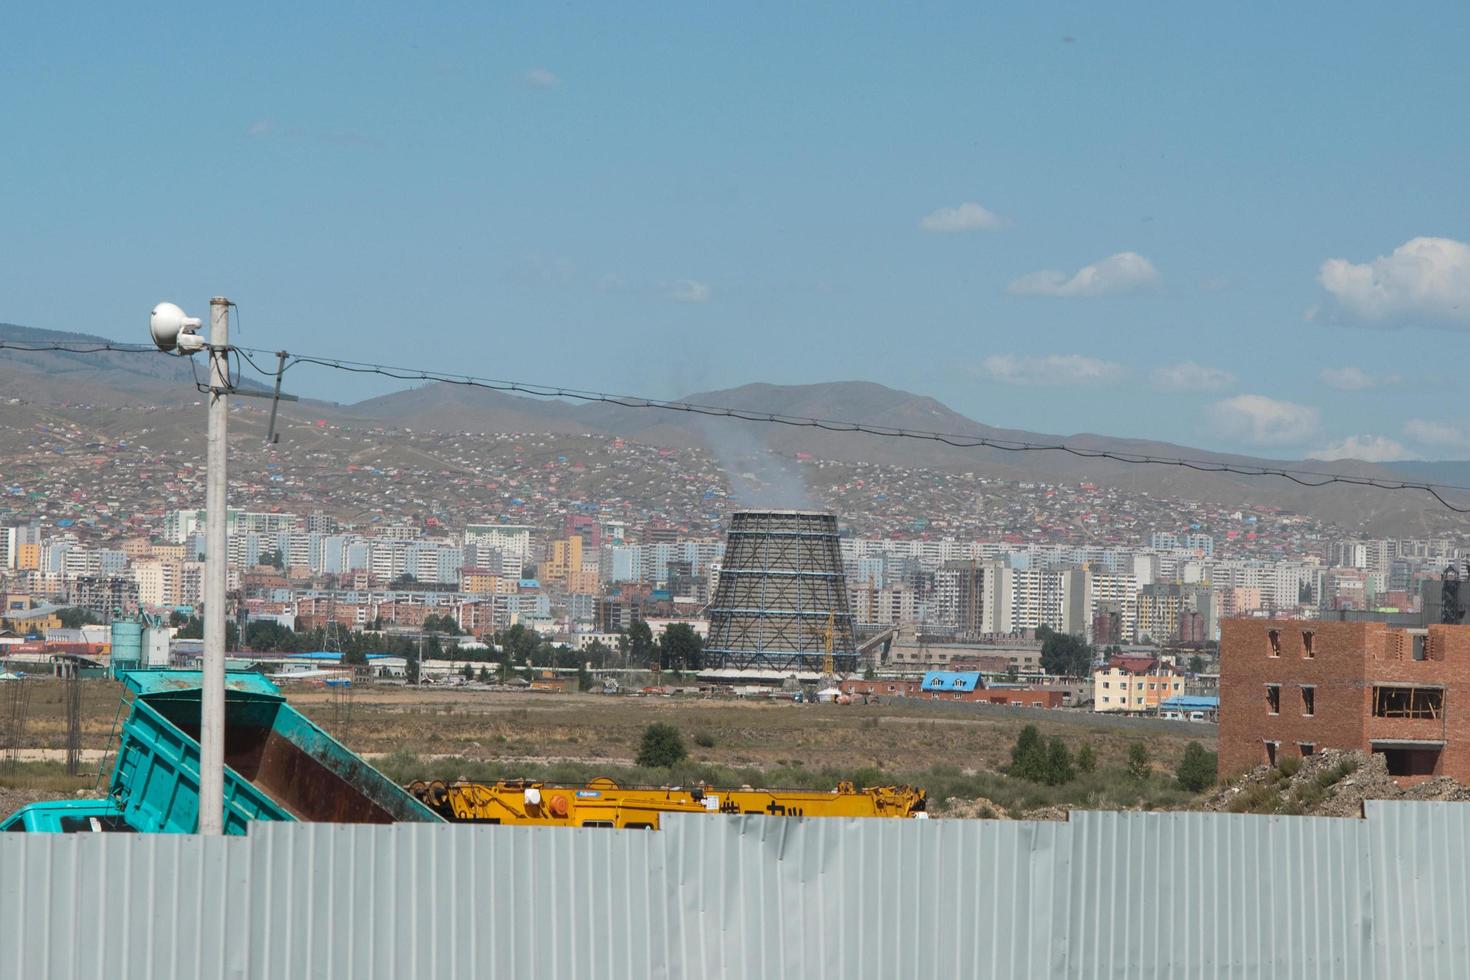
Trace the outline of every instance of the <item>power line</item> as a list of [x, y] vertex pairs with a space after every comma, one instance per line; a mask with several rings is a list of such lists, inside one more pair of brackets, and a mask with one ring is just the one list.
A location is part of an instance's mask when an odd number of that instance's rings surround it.
[[359, 374], [374, 374], [396, 380], [428, 381], [549, 398], [562, 398], [634, 408], [678, 412], [760, 423], [856, 433], [887, 438], [908, 438], [935, 442], [959, 448], [988, 448], [1011, 453], [1059, 452], [1086, 459], [1108, 460], [1131, 465], [1169, 466], [1203, 472], [1255, 477], [1279, 477], [1309, 489], [1338, 484], [1393, 491], [1416, 491], [1426, 493], [1449, 511], [1470, 514], [1470, 506], [1462, 507], [1447, 500], [1439, 490], [1470, 493], [1470, 487], [1450, 484], [1395, 480], [1295, 468], [1255, 466], [1185, 457], [1170, 457], [1077, 447], [1063, 443], [1038, 443], [928, 430], [893, 427], [860, 422], [783, 414], [513, 381], [316, 356], [291, 354], [287, 365], [308, 364]]
[[[1062, 443], [1039, 443], [919, 429], [901, 428], [854, 421], [792, 415], [498, 379], [305, 354], [289, 354], [284, 369], [306, 364], [357, 374], [373, 374], [394, 380], [432, 382], [546, 398], [559, 398], [631, 408], [675, 412], [758, 423], [933, 442], [964, 449], [987, 448], [1010, 453], [1057, 452], [1084, 459], [1105, 460], [1131, 465], [1161, 466], [1254, 478], [1277, 477], [1311, 489], [1335, 484], [1391, 491], [1425, 492], [1444, 508], [1459, 514], [1470, 514], [1470, 506], [1458, 506], [1439, 491], [1470, 493], [1470, 487], [1452, 484], [1396, 480], [1295, 468], [1260, 466], [1189, 458], [1084, 448]], [[107, 352], [161, 354], [155, 346], [106, 343], [91, 345], [57, 343], [31, 344], [0, 341], [0, 350], [85, 353]], [[262, 369], [250, 355], [276, 355], [282, 352], [236, 346], [231, 348], [259, 374], [272, 379], [277, 372]]]
[[66, 343], [40, 343], [32, 344], [10, 341], [0, 341], [0, 350], [12, 350], [24, 352], [59, 352], [88, 354], [106, 352], [141, 354], [164, 354], [154, 344], [123, 344], [105, 341], [94, 344]]

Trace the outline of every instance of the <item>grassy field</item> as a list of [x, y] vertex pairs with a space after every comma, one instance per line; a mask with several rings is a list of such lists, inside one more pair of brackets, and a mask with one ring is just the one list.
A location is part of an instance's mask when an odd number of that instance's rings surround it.
[[[1191, 738], [1214, 750], [1214, 727], [1125, 731], [1082, 714], [1055, 712], [1035, 722], [1045, 738], [1060, 737], [1074, 753], [1089, 744], [1098, 755], [1098, 771], [1060, 787], [1047, 787], [999, 775], [1024, 720], [995, 712], [935, 711], [921, 704], [830, 705], [508, 692], [384, 686], [359, 688], [348, 706], [322, 689], [286, 688], [291, 703], [352, 748], [373, 758], [392, 778], [487, 779], [521, 776], [578, 782], [603, 774], [627, 783], [704, 782], [792, 788], [829, 788], [844, 777], [862, 784], [901, 782], [926, 787], [933, 800], [985, 797], [1012, 809], [1066, 804], [1101, 807], [1179, 805], [1192, 797], [1172, 786], [1172, 770]], [[60, 682], [33, 680], [25, 747], [59, 750], [64, 746], [65, 720]], [[633, 765], [644, 727], [653, 722], [670, 723], [683, 734], [691, 757], [677, 770], [639, 770]], [[121, 686], [107, 682], [83, 681], [83, 748], [104, 749], [116, 716]], [[8, 776], [0, 770], [0, 787], [69, 791], [94, 786], [96, 775], [72, 780], [47, 763], [33, 763]], [[1127, 778], [1123, 769], [1129, 746], [1146, 743], [1156, 774], [1143, 781]]]

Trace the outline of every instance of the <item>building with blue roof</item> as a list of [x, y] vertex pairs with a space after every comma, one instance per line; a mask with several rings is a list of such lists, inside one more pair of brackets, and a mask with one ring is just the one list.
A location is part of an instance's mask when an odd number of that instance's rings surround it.
[[1159, 715], [1171, 715], [1198, 720], [1218, 721], [1220, 698], [1217, 696], [1180, 695], [1161, 701], [1158, 706]]
[[981, 673], [977, 671], [929, 671], [924, 674], [920, 691], [949, 693], [956, 692], [973, 692], [984, 688], [985, 684]]

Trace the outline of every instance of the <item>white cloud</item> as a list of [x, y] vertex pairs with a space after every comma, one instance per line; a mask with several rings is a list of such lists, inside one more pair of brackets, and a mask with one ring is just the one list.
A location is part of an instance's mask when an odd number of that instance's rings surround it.
[[1453, 424], [1420, 419], [1410, 419], [1403, 426], [1404, 435], [1415, 442], [1436, 447], [1456, 453], [1470, 454], [1470, 432], [1465, 427]]
[[1022, 295], [1042, 295], [1064, 297], [1077, 297], [1136, 291], [1157, 285], [1160, 280], [1159, 273], [1148, 259], [1134, 252], [1121, 252], [1084, 267], [1069, 277], [1065, 272], [1054, 270], [1043, 270], [1031, 273], [1012, 282], [1008, 287], [1010, 292]]
[[986, 357], [982, 363], [983, 369], [992, 379], [1010, 384], [1067, 386], [1111, 383], [1121, 378], [1126, 371], [1121, 364], [1079, 355], [1022, 356], [1007, 354], [998, 354]]
[[1353, 263], [1337, 257], [1323, 262], [1318, 280], [1342, 310], [1361, 320], [1399, 322], [1409, 319], [1422, 319], [1470, 325], [1470, 245], [1449, 238], [1417, 237], [1396, 248], [1390, 255], [1378, 257], [1366, 263]]
[[1332, 460], [1351, 459], [1369, 462], [1380, 462], [1412, 459], [1419, 458], [1398, 441], [1380, 435], [1351, 435], [1344, 439], [1309, 453], [1307, 458], [1328, 461]]
[[924, 231], [940, 233], [956, 233], [979, 230], [995, 230], [1004, 226], [1003, 220], [980, 204], [972, 202], [965, 202], [956, 207], [937, 209], [924, 217], [919, 224]]
[[259, 138], [268, 136], [273, 133], [275, 128], [273, 122], [268, 119], [261, 119], [250, 124], [246, 131], [248, 136]]
[[681, 302], [694, 303], [703, 303], [708, 301], [711, 295], [711, 288], [707, 283], [691, 280], [686, 280], [675, 287], [670, 293], [670, 297]]
[[1340, 368], [1325, 368], [1320, 373], [1320, 378], [1324, 384], [1342, 391], [1357, 391], [1372, 388], [1377, 384], [1377, 380], [1362, 369], [1352, 366]]
[[552, 89], [558, 87], [561, 83], [560, 78], [548, 69], [537, 67], [526, 71], [524, 78], [525, 83], [532, 88], [543, 89]]
[[1209, 419], [1217, 433], [1228, 438], [1259, 445], [1287, 445], [1301, 442], [1316, 434], [1320, 424], [1320, 412], [1316, 408], [1278, 400], [1255, 394], [1244, 394], [1213, 403], [1209, 408]]
[[1162, 391], [1171, 392], [1215, 392], [1230, 387], [1236, 380], [1234, 375], [1222, 369], [1203, 366], [1191, 361], [1186, 361], [1160, 367], [1151, 372], [1151, 380], [1154, 387]]

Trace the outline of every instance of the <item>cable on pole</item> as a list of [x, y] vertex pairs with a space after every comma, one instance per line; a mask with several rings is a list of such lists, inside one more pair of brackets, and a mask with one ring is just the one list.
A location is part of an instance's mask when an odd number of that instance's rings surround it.
[[[486, 378], [307, 354], [287, 354], [287, 360], [274, 371], [262, 369], [250, 355], [277, 356], [286, 353], [231, 345], [231, 349], [263, 377], [273, 379], [296, 365], [311, 365], [355, 374], [372, 374], [399, 381], [433, 382], [547, 398], [558, 398], [630, 408], [666, 411], [751, 422], [874, 436], [928, 441], [963, 449], [987, 448], [1010, 453], [1057, 452], [1084, 459], [1105, 460], [1129, 465], [1162, 466], [1254, 478], [1277, 477], [1310, 489], [1336, 484], [1391, 491], [1408, 491], [1426, 494], [1445, 509], [1458, 514], [1470, 514], [1470, 507], [1451, 502], [1441, 490], [1470, 494], [1470, 487], [1452, 484], [1389, 479], [1298, 468], [1276, 467], [1078, 447], [1061, 442], [1030, 442], [946, 432], [885, 426], [853, 421], [789, 415], [501, 379]], [[0, 341], [0, 349], [28, 352], [116, 353], [161, 354], [155, 346], [122, 344], [31, 344]], [[162, 356], [188, 356], [169, 353]]]

